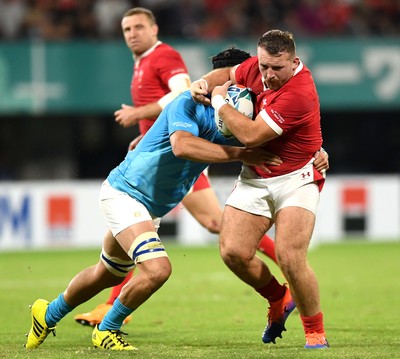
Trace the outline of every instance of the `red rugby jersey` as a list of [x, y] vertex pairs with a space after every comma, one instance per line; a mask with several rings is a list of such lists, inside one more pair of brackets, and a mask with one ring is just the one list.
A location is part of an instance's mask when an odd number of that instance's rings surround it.
[[[301, 63], [294, 75], [286, 84], [276, 91], [263, 88], [262, 77], [258, 67], [257, 57], [253, 57], [237, 67], [236, 74], [236, 82], [250, 88], [257, 96], [255, 108], [256, 113], [261, 115], [266, 122], [278, 127], [281, 131], [280, 136], [266, 143], [265, 148], [269, 151], [279, 156], [283, 162], [280, 166], [270, 166], [271, 174], [266, 173], [256, 166], [254, 169], [260, 177], [276, 177], [300, 169], [312, 158], [314, 153], [321, 148], [322, 140], [320, 121], [320, 108], [318, 94], [311, 73], [308, 68]], [[323, 179], [320, 173], [314, 170], [315, 179]]]
[[[165, 95], [170, 92], [168, 85], [168, 81], [174, 76], [181, 73], [188, 73], [187, 68], [180, 54], [173, 48], [165, 43], [159, 42], [155, 47], [145, 52], [142, 56], [135, 60], [133, 76], [131, 82], [131, 93], [132, 101], [134, 106], [142, 106], [151, 103], [156, 102]], [[139, 127], [140, 133], [144, 135], [154, 123], [155, 118], [143, 119], [139, 121]]]

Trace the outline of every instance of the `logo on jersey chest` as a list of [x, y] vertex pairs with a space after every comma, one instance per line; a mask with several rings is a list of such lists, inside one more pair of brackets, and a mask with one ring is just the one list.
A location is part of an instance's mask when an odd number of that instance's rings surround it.
[[135, 71], [134, 78], [135, 83], [140, 87], [142, 82], [144, 71], [142, 69], [138, 69], [140, 70]]
[[265, 97], [262, 101], [262, 107], [266, 107], [267, 105], [267, 100]]

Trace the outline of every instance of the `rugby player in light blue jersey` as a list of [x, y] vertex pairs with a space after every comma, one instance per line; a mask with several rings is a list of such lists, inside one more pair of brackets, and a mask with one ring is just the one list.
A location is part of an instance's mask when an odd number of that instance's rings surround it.
[[280, 159], [259, 148], [247, 149], [240, 146], [230, 146], [227, 139], [218, 132], [215, 122], [213, 107], [193, 102], [189, 90], [178, 97], [165, 108], [155, 123], [133, 151], [129, 151], [123, 162], [112, 171], [103, 183], [100, 195], [100, 204], [109, 229], [104, 239], [102, 252], [98, 263], [85, 269], [76, 275], [69, 284], [66, 290], [50, 303], [43, 299], [37, 299], [31, 307], [32, 326], [27, 338], [26, 349], [37, 348], [46, 338], [51, 331], [54, 335], [56, 324], [74, 308], [90, 299], [106, 288], [114, 286], [122, 282], [124, 278], [136, 265], [140, 272], [129, 280], [100, 324], [93, 329], [92, 340], [95, 347], [114, 350], [136, 350], [134, 346], [123, 339], [121, 329], [123, 320], [142, 304], [165, 283], [171, 273], [171, 264], [164, 247], [157, 233], [161, 217], [174, 208], [188, 192], [195, 181], [204, 169], [211, 163], [218, 163], [240, 161], [249, 165], [260, 165], [267, 171], [266, 165], [280, 165]]
[[151, 214], [157, 217], [162, 217], [176, 206], [188, 192], [203, 170], [212, 162], [222, 162], [237, 161], [242, 149], [236, 148], [226, 148], [216, 156], [208, 141], [218, 144], [238, 144], [236, 139], [229, 140], [218, 132], [214, 119], [214, 109], [210, 106], [197, 105], [191, 98], [190, 91], [186, 91], [174, 101], [168, 105], [134, 151], [129, 151], [124, 161], [109, 174], [107, 180], [112, 187], [129, 195], [144, 205]]

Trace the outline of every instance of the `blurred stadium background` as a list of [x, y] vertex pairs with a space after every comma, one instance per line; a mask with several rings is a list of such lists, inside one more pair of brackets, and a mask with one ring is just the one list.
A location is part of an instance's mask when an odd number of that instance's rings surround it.
[[[277, 28], [293, 31], [301, 58], [313, 72], [320, 96], [324, 146], [330, 155], [329, 177], [322, 195], [314, 241], [321, 242], [355, 238], [366, 241], [381, 240], [399, 241], [400, 237], [400, 28], [400, 2], [393, 0], [303, 0], [299, 1], [231, 0], [156, 0], [138, 1], [116, 0], [0, 0], [0, 250], [56, 247], [99, 246], [105, 229], [97, 203], [97, 196], [102, 179], [123, 159], [129, 141], [138, 134], [137, 129], [122, 129], [114, 122], [113, 113], [123, 103], [130, 103], [129, 88], [133, 64], [129, 50], [125, 46], [120, 29], [121, 15], [132, 6], [144, 6], [153, 10], [160, 25], [160, 39], [173, 45], [182, 52], [193, 80], [210, 70], [210, 56], [233, 44], [255, 55], [258, 37], [268, 29]], [[183, 209], [176, 209], [164, 219], [161, 229], [162, 238], [170, 238], [186, 244], [202, 244], [217, 240], [199, 226]], [[223, 204], [239, 170], [239, 165], [211, 165], [210, 170], [211, 179]]]

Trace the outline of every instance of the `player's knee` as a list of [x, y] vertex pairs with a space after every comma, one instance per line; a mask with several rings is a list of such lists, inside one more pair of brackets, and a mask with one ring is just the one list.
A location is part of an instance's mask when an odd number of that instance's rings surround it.
[[149, 285], [157, 288], [163, 285], [168, 279], [172, 271], [171, 265], [165, 249], [156, 232], [145, 232], [138, 236], [132, 244], [127, 254], [133, 259], [135, 263], [140, 263], [143, 274], [147, 276]]
[[224, 262], [228, 267], [233, 268], [246, 265], [250, 261], [253, 256], [250, 251], [248, 251], [241, 247], [228, 244], [223, 241], [220, 245], [220, 253], [221, 257]]
[[159, 258], [151, 262], [154, 262], [150, 271], [148, 271], [148, 275], [151, 281], [152, 282], [153, 282], [156, 287], [161, 287], [169, 278], [172, 272], [172, 267], [170, 262], [169, 259], [164, 257], [165, 258]]
[[144, 290], [149, 293], [153, 293], [161, 287], [168, 279], [172, 273], [172, 269], [170, 261], [166, 256], [162, 258], [158, 258], [140, 263], [141, 280], [141, 284]]
[[294, 250], [293, 251], [287, 250], [277, 250], [276, 253], [277, 260], [281, 269], [287, 277], [291, 277], [297, 273], [301, 270], [303, 270], [303, 267], [306, 263], [306, 256], [299, 253]]

